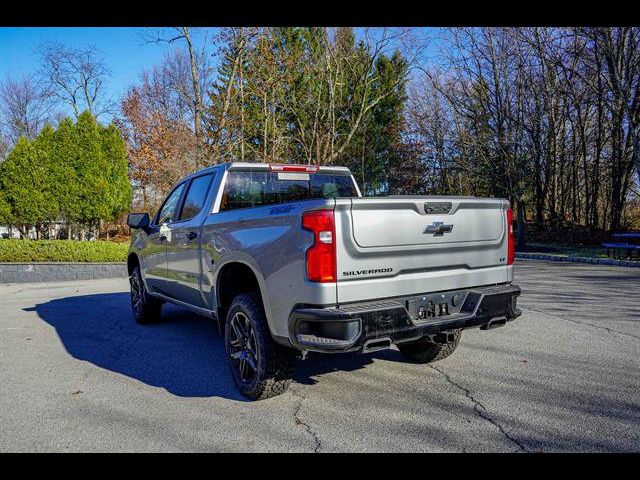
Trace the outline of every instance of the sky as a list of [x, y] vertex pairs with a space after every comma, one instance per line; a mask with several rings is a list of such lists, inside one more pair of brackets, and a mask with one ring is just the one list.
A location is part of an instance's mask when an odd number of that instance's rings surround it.
[[[146, 44], [143, 36], [145, 28], [127, 27], [0, 27], [0, 81], [4, 81], [8, 74], [14, 78], [33, 73], [39, 68], [40, 62], [38, 52], [39, 45], [51, 41], [57, 41], [71, 47], [85, 47], [92, 44], [100, 51], [111, 74], [105, 85], [106, 98], [119, 99], [129, 87], [137, 82], [139, 74], [144, 70], [161, 62], [164, 52], [177, 47], [164, 44]], [[202, 42], [204, 35], [195, 33], [195, 40]]]
[[[95, 46], [102, 56], [111, 73], [105, 85], [105, 98], [117, 102], [126, 92], [129, 87], [137, 83], [140, 73], [160, 63], [164, 53], [178, 47], [164, 43], [145, 43], [144, 34], [150, 32], [143, 27], [0, 27], [0, 83], [8, 77], [17, 78], [35, 73], [41, 65], [38, 50], [39, 46], [47, 42], [56, 41], [71, 47], [85, 47], [89, 45]], [[194, 28], [192, 32], [194, 42], [199, 49], [207, 39], [206, 34], [211, 35], [214, 29]], [[381, 34], [381, 29], [374, 29], [370, 32], [374, 36]], [[356, 28], [356, 38], [363, 34]], [[106, 117], [101, 119], [108, 122], [110, 118]]]

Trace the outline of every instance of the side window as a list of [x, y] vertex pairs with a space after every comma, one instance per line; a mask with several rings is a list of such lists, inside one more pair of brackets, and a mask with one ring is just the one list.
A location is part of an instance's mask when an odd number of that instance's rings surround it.
[[197, 215], [202, 210], [210, 181], [213, 176], [212, 173], [195, 178], [191, 182], [185, 198], [184, 204], [179, 216], [179, 221], [189, 220]]
[[161, 225], [165, 223], [169, 224], [173, 222], [173, 217], [183, 190], [184, 190], [185, 184], [183, 183], [174, 190], [165, 201], [157, 217], [156, 225]]

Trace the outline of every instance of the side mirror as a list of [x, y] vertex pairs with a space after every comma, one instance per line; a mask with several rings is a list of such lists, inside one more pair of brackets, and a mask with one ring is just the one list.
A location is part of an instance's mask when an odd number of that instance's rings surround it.
[[127, 218], [127, 222], [128, 226], [134, 229], [143, 229], [149, 226], [150, 222], [150, 218], [148, 213], [130, 213]]

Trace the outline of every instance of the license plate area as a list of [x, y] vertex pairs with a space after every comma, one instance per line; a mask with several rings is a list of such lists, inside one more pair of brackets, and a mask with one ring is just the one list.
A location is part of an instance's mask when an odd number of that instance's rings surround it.
[[437, 320], [443, 320], [454, 315], [459, 314], [468, 294], [469, 290], [458, 290], [425, 295], [416, 296], [406, 300], [405, 307], [412, 321], [417, 324]]

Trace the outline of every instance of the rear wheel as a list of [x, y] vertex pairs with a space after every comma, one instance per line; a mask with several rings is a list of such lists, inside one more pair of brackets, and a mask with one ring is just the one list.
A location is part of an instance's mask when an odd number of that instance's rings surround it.
[[266, 320], [262, 304], [257, 294], [241, 294], [234, 299], [226, 317], [225, 332], [225, 347], [228, 363], [236, 386], [243, 395], [253, 400], [260, 400], [279, 395], [287, 390], [291, 382], [295, 361], [295, 350], [277, 344], [272, 338]]
[[441, 360], [449, 356], [455, 351], [459, 344], [461, 336], [461, 331], [457, 330], [454, 334], [454, 340], [449, 342], [439, 343], [432, 341], [427, 337], [423, 337], [417, 341], [398, 344], [399, 351], [406, 357], [415, 362], [425, 364]]
[[137, 265], [134, 269], [130, 277], [130, 284], [131, 304], [134, 318], [137, 323], [142, 324], [148, 324], [160, 320], [162, 303], [157, 299], [148, 294], [141, 276], [140, 268]]

